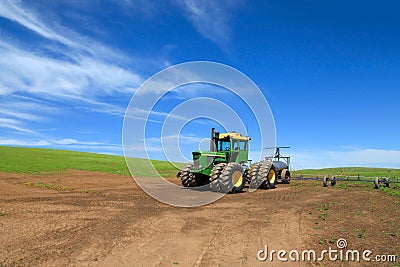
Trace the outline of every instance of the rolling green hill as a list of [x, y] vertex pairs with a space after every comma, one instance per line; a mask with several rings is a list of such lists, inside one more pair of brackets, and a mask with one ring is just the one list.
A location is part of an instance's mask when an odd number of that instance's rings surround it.
[[[102, 172], [129, 175], [129, 171], [126, 165], [124, 157], [91, 153], [62, 150], [34, 148], [29, 148], [0, 146], [0, 172], [10, 172], [34, 174], [53, 172], [62, 172], [71, 169]], [[292, 176], [302, 175], [307, 176], [339, 175], [348, 176], [356, 176], [357, 174], [368, 177], [387, 177], [390, 169], [378, 168], [348, 167], [342, 167], [344, 168], [312, 169], [303, 170], [292, 172]], [[163, 177], [174, 177], [178, 169], [168, 162], [164, 161], [151, 160], [154, 166]], [[135, 163], [139, 166], [146, 161], [143, 159], [134, 159]], [[396, 169], [392, 175], [396, 172], [396, 176], [400, 176], [400, 170]]]
[[[129, 171], [126, 165], [124, 157], [101, 154], [50, 149], [13, 147], [0, 146], [0, 172], [9, 172], [33, 174], [61, 172], [71, 169], [102, 172], [118, 174], [129, 175]], [[177, 169], [169, 162], [163, 161], [151, 160], [154, 166], [163, 177], [176, 176]], [[143, 164], [146, 160], [142, 159], [135, 159], [135, 164], [139, 165]]]

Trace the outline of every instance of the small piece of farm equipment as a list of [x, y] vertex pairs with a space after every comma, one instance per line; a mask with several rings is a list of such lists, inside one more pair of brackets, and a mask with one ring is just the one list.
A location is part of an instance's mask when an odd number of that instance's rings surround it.
[[381, 185], [385, 185], [384, 186], [389, 188], [391, 183], [399, 183], [399, 181], [393, 181], [392, 182], [390, 178], [383, 177], [385, 178], [376, 177], [374, 180], [366, 178], [360, 179], [360, 176], [356, 179], [347, 177], [345, 178], [338, 178], [335, 176], [326, 176], [322, 178], [316, 177], [310, 177], [306, 178], [301, 175], [298, 177], [292, 177], [292, 180], [307, 180], [322, 181], [323, 188], [324, 187], [328, 187], [328, 185], [334, 186], [336, 185], [338, 181], [343, 182], [347, 182], [368, 183], [373, 183], [375, 189], [379, 189]]
[[[290, 182], [290, 172], [288, 168], [288, 162], [280, 162], [279, 158], [290, 160], [289, 158], [281, 157], [279, 153], [279, 147], [276, 155], [259, 162], [251, 164], [251, 160], [248, 159], [249, 151], [249, 142], [251, 138], [247, 136], [243, 136], [236, 132], [221, 133], [215, 132], [215, 128], [212, 128], [210, 146], [210, 151], [202, 151], [198, 150], [192, 152], [193, 158], [193, 163], [185, 166], [177, 175], [181, 180], [183, 187], [196, 187], [210, 184], [210, 190], [228, 193], [237, 193], [242, 191], [247, 181], [251, 187], [256, 188], [260, 187], [265, 188], [275, 188], [278, 179], [288, 183]], [[278, 161], [273, 161], [278, 155]]]
[[290, 182], [291, 177], [290, 170], [290, 157], [288, 156], [282, 156], [280, 152], [280, 149], [284, 148], [284, 149], [289, 148], [291, 147], [280, 146], [282, 147], [276, 147], [266, 148], [269, 149], [275, 149], [275, 151], [274, 156], [265, 158], [268, 159], [266, 160], [272, 161], [273, 164], [278, 173], [278, 181], [280, 181], [283, 183], [289, 184]]
[[387, 187], [390, 187], [390, 178], [379, 178], [377, 177], [374, 181], [374, 183], [375, 189], [379, 189], [380, 188], [380, 184], [384, 184], [386, 188]]

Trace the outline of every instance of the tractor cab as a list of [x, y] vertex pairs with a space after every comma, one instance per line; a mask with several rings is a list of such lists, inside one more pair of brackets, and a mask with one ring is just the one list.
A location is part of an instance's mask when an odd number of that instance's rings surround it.
[[248, 152], [249, 142], [250, 138], [246, 136], [242, 136], [240, 133], [234, 132], [230, 132], [221, 134], [215, 131], [213, 138], [214, 144], [210, 147], [217, 152], [221, 153], [225, 153], [226, 157], [226, 162], [235, 162], [244, 164], [248, 162]]
[[[215, 132], [215, 128], [212, 128], [210, 146], [210, 151], [197, 150], [192, 152], [193, 158], [193, 167], [190, 172], [198, 176], [197, 180], [207, 182], [215, 165], [225, 163], [235, 162], [242, 165], [247, 164], [248, 160], [249, 142], [250, 138], [246, 136], [242, 136], [240, 133], [234, 132], [223, 133]], [[201, 182], [197, 184], [202, 184]]]

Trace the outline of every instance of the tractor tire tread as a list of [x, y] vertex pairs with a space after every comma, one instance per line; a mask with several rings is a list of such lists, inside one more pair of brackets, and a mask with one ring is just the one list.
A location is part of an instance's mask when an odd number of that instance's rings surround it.
[[242, 182], [239, 186], [235, 187], [233, 183], [231, 177], [235, 171], [240, 171], [242, 174], [242, 176], [244, 175], [244, 171], [243, 167], [238, 163], [232, 162], [227, 164], [223, 170], [219, 180], [220, 191], [224, 193], [237, 193], [242, 191], [244, 187], [245, 183], [245, 177], [243, 177], [242, 178]]
[[189, 164], [185, 166], [180, 173], [180, 178], [183, 186], [186, 187], [196, 187], [197, 185], [197, 183], [194, 175], [192, 174], [191, 176], [191, 171], [193, 168], [193, 164]]

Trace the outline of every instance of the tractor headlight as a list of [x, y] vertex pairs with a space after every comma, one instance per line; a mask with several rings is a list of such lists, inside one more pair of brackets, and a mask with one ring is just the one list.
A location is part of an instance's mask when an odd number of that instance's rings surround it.
[[202, 169], [203, 168], [202, 165], [199, 165], [199, 169]]

